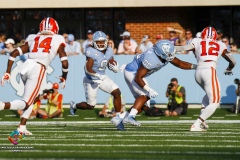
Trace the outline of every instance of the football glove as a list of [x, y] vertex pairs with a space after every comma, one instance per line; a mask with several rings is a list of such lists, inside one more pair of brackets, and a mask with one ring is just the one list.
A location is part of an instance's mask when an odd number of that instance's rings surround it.
[[98, 73], [96, 73], [95, 76], [101, 80], [102, 80], [102, 81], [106, 79], [108, 77], [106, 75], [102, 75]]
[[149, 94], [150, 98], [154, 98], [158, 96], [158, 93], [154, 90], [151, 88], [149, 88]]
[[64, 77], [59, 76], [55, 78], [61, 79], [60, 80], [60, 82], [58, 82], [62, 84], [62, 89], [64, 89], [66, 84], [66, 79], [62, 78]]
[[118, 72], [119, 68], [117, 61], [115, 64], [115, 61], [113, 66], [113, 64], [109, 64], [109, 69], [116, 73]]
[[4, 86], [5, 81], [9, 83], [10, 77], [11, 75], [9, 73], [5, 73], [2, 77], [1, 81], [1, 85]]
[[228, 70], [227, 68], [224, 73], [226, 75], [233, 75], [232, 71]]

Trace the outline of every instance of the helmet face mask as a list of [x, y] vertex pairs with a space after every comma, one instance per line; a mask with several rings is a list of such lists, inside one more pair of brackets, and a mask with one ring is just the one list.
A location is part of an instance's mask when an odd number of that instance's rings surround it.
[[105, 33], [101, 31], [96, 31], [93, 35], [93, 40], [92, 44], [93, 42], [93, 47], [98, 50], [102, 51], [106, 49], [107, 47], [108, 41]]
[[168, 61], [172, 61], [175, 57], [175, 51], [174, 46], [170, 41], [166, 40], [161, 40], [155, 44], [154, 49], [155, 54], [160, 57], [164, 60]]
[[58, 34], [59, 28], [58, 24], [56, 20], [50, 17], [46, 17], [48, 18], [44, 18], [41, 22], [39, 28], [39, 32], [42, 34]]
[[201, 38], [204, 39], [216, 40], [218, 36], [217, 31], [212, 27], [207, 27], [205, 28], [204, 28], [201, 34]]

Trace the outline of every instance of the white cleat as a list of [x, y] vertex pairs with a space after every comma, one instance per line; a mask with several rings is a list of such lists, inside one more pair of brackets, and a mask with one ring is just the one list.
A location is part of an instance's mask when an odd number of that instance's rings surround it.
[[207, 130], [208, 128], [209, 130], [209, 125], [205, 122], [203, 122], [200, 127], [203, 129]]
[[27, 130], [27, 129], [23, 131], [18, 128], [18, 130], [17, 128], [18, 132], [21, 132], [26, 135], [33, 135], [31, 132]]
[[190, 129], [191, 132], [205, 132], [207, 131], [199, 126], [196, 126], [193, 124]]

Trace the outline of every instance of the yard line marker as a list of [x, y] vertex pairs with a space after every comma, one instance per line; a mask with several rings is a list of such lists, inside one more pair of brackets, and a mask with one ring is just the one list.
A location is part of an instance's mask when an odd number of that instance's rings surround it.
[[224, 119], [226, 117], [211, 117], [214, 119]]
[[87, 118], [83, 118], [86, 119], [97, 119], [95, 118], [85, 117]]
[[5, 115], [5, 117], [16, 117], [18, 115], [13, 114], [11, 115]]
[[224, 116], [237, 116], [237, 114], [227, 114]]
[[76, 117], [80, 115], [78, 115], [66, 115], [69, 117]]
[[192, 119], [192, 117], [179, 117], [179, 119]]
[[160, 119], [160, 117], [147, 117], [147, 119]]
[[198, 117], [199, 115], [200, 114], [195, 114], [192, 116], [194, 116]]

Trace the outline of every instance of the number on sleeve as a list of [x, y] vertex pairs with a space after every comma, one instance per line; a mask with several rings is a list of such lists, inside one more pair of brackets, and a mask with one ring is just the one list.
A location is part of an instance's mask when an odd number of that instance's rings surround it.
[[210, 46], [212, 46], [208, 48], [208, 50], [207, 52], [206, 41], [201, 41], [202, 51], [201, 56], [205, 56], [209, 55], [214, 56], [218, 56], [218, 54], [220, 47], [218, 43], [210, 41], [208, 44]]
[[39, 36], [34, 39], [35, 40], [35, 44], [33, 49], [32, 52], [38, 52], [38, 48], [43, 48], [43, 49], [42, 53], [43, 52], [49, 53], [51, 48], [51, 45], [52, 37], [48, 37], [44, 39], [40, 42], [40, 45], [39, 43], [39, 39], [40, 37]]

